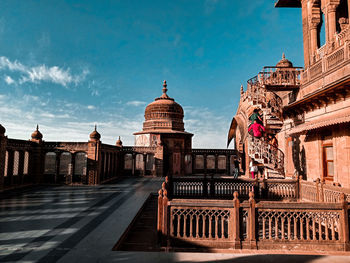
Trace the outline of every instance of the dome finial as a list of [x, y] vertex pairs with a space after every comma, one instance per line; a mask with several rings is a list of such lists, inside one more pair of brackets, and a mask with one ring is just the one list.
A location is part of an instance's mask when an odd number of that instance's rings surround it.
[[43, 136], [41, 132], [39, 130], [39, 126], [37, 123], [36, 130], [32, 133], [31, 137], [33, 142], [34, 141], [40, 142], [42, 140]]
[[95, 124], [94, 130], [90, 135], [90, 139], [96, 141], [100, 140], [101, 136], [97, 131], [97, 125]]
[[283, 51], [282, 55], [282, 59], [285, 59], [285, 53]]
[[163, 82], [163, 89], [162, 90], [165, 95], [168, 89], [167, 88], [167, 84], [165, 79]]

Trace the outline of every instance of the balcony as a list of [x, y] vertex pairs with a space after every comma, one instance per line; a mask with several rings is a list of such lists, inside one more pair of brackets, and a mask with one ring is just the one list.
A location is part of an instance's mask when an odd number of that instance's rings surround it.
[[309, 67], [301, 74], [302, 78], [302, 84], [304, 85], [328, 74], [328, 72], [332, 72], [345, 65], [350, 61], [350, 26], [335, 36], [335, 42], [327, 43], [318, 49], [313, 57], [313, 61]]

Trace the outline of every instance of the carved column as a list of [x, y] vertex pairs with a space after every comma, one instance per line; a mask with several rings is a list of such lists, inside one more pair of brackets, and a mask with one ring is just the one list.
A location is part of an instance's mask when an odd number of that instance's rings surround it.
[[309, 40], [309, 31], [308, 12], [308, 2], [307, 0], [303, 0], [301, 1], [302, 7], [302, 19], [303, 37], [304, 56], [304, 60], [305, 68], [309, 68], [308, 67], [310, 63], [310, 58], [309, 51], [310, 53]]
[[329, 34], [328, 38], [329, 42], [333, 42], [335, 37], [336, 29], [336, 5], [330, 5], [327, 7], [328, 15], [327, 13], [328, 19], [328, 34]]
[[314, 58], [316, 54], [316, 50], [318, 49], [318, 34], [317, 29], [318, 23], [311, 23], [310, 26], [310, 46], [311, 50], [310, 55], [310, 60], [311, 64], [315, 62]]

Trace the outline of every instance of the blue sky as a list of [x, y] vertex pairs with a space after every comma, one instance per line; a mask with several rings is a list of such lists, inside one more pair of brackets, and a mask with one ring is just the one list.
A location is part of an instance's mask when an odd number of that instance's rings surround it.
[[134, 143], [132, 132], [141, 131], [145, 106], [161, 94], [162, 82], [165, 78], [168, 83], [168, 94], [184, 107], [185, 113], [185, 130], [194, 133], [193, 147], [224, 148], [229, 125], [238, 105], [240, 85], [255, 75], [266, 65], [274, 65], [280, 60], [282, 52], [297, 66], [303, 66], [301, 16], [300, 9], [275, 9], [274, 1], [258, 0], [247, 1], [229, 0], [162, 0], [66, 1], [2, 0], [0, 13], [0, 122], [7, 130], [6, 134], [11, 138], [28, 139], [38, 122], [45, 141], [86, 141], [96, 122], [103, 143], [114, 144], [119, 135], [126, 146]]

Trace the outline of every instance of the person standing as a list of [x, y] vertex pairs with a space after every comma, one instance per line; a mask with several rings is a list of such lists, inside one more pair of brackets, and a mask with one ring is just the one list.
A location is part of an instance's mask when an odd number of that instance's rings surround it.
[[263, 132], [265, 132], [265, 130], [264, 126], [263, 126], [256, 121], [258, 120], [255, 120], [253, 124], [248, 128], [248, 132], [253, 131], [253, 136], [257, 138], [261, 138], [263, 136]]
[[252, 179], [255, 179], [255, 176], [258, 171], [258, 169], [257, 165], [255, 161], [251, 160], [250, 165], [250, 170]]

